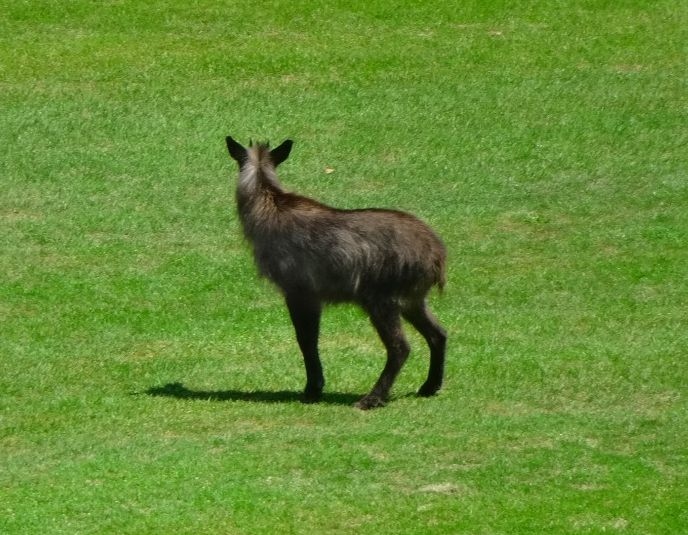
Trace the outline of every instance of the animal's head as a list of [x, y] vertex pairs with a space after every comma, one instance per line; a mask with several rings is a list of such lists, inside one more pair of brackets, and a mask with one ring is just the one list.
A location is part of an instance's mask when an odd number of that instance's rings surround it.
[[287, 139], [277, 147], [271, 150], [269, 148], [269, 144], [258, 144], [255, 146], [250, 142], [248, 149], [244, 147], [230, 136], [225, 139], [230, 156], [238, 163], [241, 170], [249, 159], [250, 154], [260, 155], [261, 158], [267, 156], [274, 167], [276, 167], [288, 158], [293, 144], [292, 140]]

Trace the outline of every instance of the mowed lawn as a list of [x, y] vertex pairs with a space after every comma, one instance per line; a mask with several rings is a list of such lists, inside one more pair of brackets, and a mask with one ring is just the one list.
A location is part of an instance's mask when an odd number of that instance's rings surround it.
[[[0, 1], [0, 534], [270, 534], [279, 533], [452, 534], [679, 534], [688, 531], [688, 3], [667, 1], [369, 2], [64, 1]], [[375, 206], [412, 210], [439, 231], [450, 253], [446, 292], [431, 294], [431, 306], [449, 333], [445, 388], [436, 398], [418, 399], [414, 394], [427, 375], [428, 347], [409, 329], [412, 353], [385, 408], [363, 413], [351, 405], [371, 387], [384, 363], [384, 349], [361, 311], [344, 305], [326, 310], [320, 342], [327, 384], [322, 404], [299, 403], [306, 375], [279, 292], [257, 276], [233, 208], [236, 169], [223, 144], [229, 133], [239, 141], [295, 139], [294, 150], [279, 172], [287, 188], [344, 208]]]

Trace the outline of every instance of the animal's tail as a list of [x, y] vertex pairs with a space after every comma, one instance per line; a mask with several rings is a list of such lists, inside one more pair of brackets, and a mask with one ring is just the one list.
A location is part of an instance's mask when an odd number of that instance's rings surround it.
[[440, 293], [442, 293], [445, 287], [446, 283], [446, 255], [442, 255], [437, 257], [435, 261], [436, 279], [436, 284]]

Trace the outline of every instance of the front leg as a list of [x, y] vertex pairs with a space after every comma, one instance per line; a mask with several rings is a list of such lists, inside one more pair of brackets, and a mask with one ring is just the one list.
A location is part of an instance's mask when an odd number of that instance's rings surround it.
[[307, 403], [317, 402], [321, 397], [325, 382], [318, 350], [319, 325], [322, 307], [318, 300], [302, 295], [291, 294], [286, 296], [286, 302], [295, 331], [298, 343], [303, 356], [307, 378], [303, 401]]

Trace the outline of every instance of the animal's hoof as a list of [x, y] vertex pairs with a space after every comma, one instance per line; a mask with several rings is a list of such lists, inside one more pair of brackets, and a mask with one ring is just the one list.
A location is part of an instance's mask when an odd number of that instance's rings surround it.
[[418, 391], [417, 395], [421, 397], [430, 397], [436, 394], [441, 388], [441, 384], [434, 384], [424, 383]]
[[305, 390], [302, 396], [302, 402], [306, 404], [310, 404], [319, 402], [322, 397], [322, 390]]
[[367, 395], [353, 405], [357, 408], [361, 410], [367, 410], [380, 407], [384, 407], [386, 403], [384, 400], [377, 396], [371, 395]]

